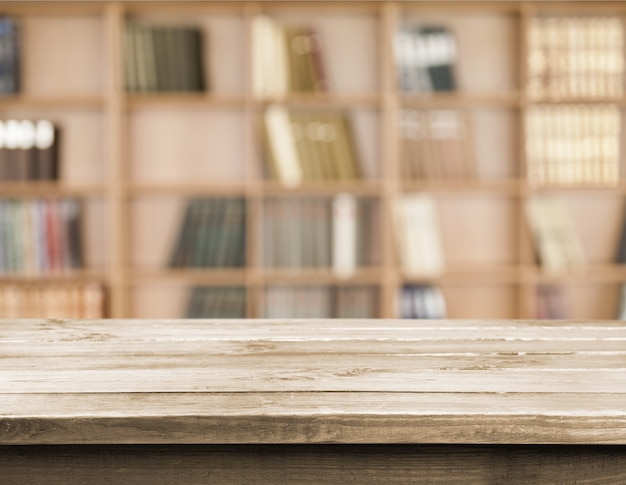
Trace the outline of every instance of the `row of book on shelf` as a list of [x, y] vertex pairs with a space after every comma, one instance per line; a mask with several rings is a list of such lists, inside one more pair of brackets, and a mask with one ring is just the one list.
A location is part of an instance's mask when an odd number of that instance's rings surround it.
[[619, 17], [609, 16], [581, 16], [577, 17], [561, 16], [534, 16], [529, 20], [527, 32], [528, 79], [527, 92], [531, 97], [544, 98], [573, 98], [577, 97], [596, 98], [622, 97], [624, 86], [624, 25]]
[[[380, 314], [378, 306], [379, 296], [376, 286], [285, 286], [275, 285], [264, 289], [262, 317], [267, 318], [378, 318]], [[192, 287], [184, 318], [247, 318], [246, 291], [244, 287], [206, 286]], [[396, 313], [398, 318], [434, 320], [448, 318], [447, 306], [443, 290], [439, 286], [431, 284], [406, 284], [399, 290]], [[570, 318], [567, 308], [567, 297], [563, 287], [555, 284], [540, 284], [535, 289], [534, 318], [542, 320], [553, 320]], [[626, 320], [626, 282], [620, 285], [620, 296], [615, 318], [619, 320]]]
[[267, 15], [259, 15], [254, 18], [252, 30], [253, 48], [253, 88], [256, 95], [262, 97], [280, 97], [291, 93], [312, 92], [323, 92], [329, 90], [329, 80], [326, 66], [322, 54], [323, 49], [318, 31], [311, 25], [295, 24], [291, 23], [288, 25]]
[[357, 268], [375, 265], [377, 261], [378, 248], [375, 222], [377, 203], [370, 199], [360, 199], [345, 193], [328, 198], [279, 198], [267, 200], [264, 205], [262, 236], [263, 262], [265, 267], [276, 268], [333, 268], [338, 275], [352, 275]]
[[240, 198], [194, 198], [187, 203], [175, 243], [170, 255], [169, 266], [173, 268], [196, 267], [243, 267], [245, 263], [246, 220], [245, 201]]
[[302, 181], [319, 180], [352, 180], [360, 178], [362, 174], [350, 119], [344, 111], [327, 109], [322, 111], [294, 110], [278, 104], [273, 104], [266, 108], [263, 115], [262, 134], [267, 162], [266, 171], [270, 177], [289, 187], [298, 186]]
[[53, 283], [36, 283], [32, 284], [14, 283], [0, 283], [0, 318], [63, 318], [86, 319], [97, 319], [106, 317], [106, 294], [104, 286], [100, 283], [92, 282], [57, 282]]
[[325, 286], [272, 286], [265, 290], [263, 310], [263, 318], [375, 318], [379, 315], [377, 289], [371, 286], [343, 286], [339, 287]]
[[[351, 285], [347, 286], [298, 286], [274, 285], [264, 289], [262, 316], [267, 318], [379, 318], [379, 290], [374, 286]], [[244, 287], [198, 286], [191, 289], [186, 311], [186, 318], [246, 318], [246, 291]], [[425, 319], [442, 319], [447, 315], [445, 302], [442, 291], [438, 287], [431, 285], [405, 285], [399, 297], [398, 314], [400, 318]]]
[[409, 180], [422, 179], [448, 179], [477, 178], [479, 174], [477, 164], [469, 114], [464, 111], [449, 109], [427, 110], [403, 109], [399, 111], [400, 135], [400, 161], [403, 179]]
[[27, 119], [0, 120], [0, 182], [7, 181], [57, 180], [59, 176], [59, 152], [60, 128], [48, 119], [31, 120]]
[[[624, 27], [620, 17], [596, 15], [589, 16], [535, 15], [530, 18], [526, 32], [528, 76], [527, 91], [531, 97], [544, 98], [599, 97], [620, 97], [623, 93], [624, 57]], [[204, 28], [193, 23], [177, 25], [129, 20], [124, 28], [123, 53], [126, 88], [131, 92], [172, 91], [200, 91], [208, 88], [206, 58], [208, 36]], [[281, 96], [291, 93], [328, 91], [332, 83], [324, 55], [328, 50], [322, 35], [312, 22], [296, 22], [261, 14], [254, 17], [252, 27], [253, 90], [259, 96]], [[445, 24], [404, 20], [393, 39], [393, 43], [399, 90], [406, 92], [428, 93], [435, 91], [453, 91], [459, 88], [457, 69], [459, 47], [453, 29]], [[0, 19], [0, 93], [16, 93], [19, 88], [19, 26], [14, 18], [3, 15]]]
[[83, 251], [81, 205], [78, 199], [0, 199], [0, 274], [16, 274], [37, 275], [62, 272], [78, 269], [83, 266]]
[[[610, 104], [572, 105], [544, 105], [529, 106], [525, 114], [525, 136], [527, 176], [530, 183], [538, 186], [581, 185], [616, 185], [620, 178], [622, 114], [617, 106]], [[364, 177], [349, 114], [338, 110], [313, 111], [289, 109], [279, 105], [271, 105], [264, 111], [262, 132], [265, 146], [267, 175], [286, 186], [296, 186], [305, 181], [353, 180]], [[403, 179], [439, 179], [480, 178], [468, 112], [456, 110], [425, 110], [403, 109], [399, 111], [400, 131], [400, 159]], [[0, 181], [55, 180], [59, 178], [60, 126], [47, 119], [0, 119]]]
[[20, 75], [20, 53], [19, 28], [14, 18], [0, 15], [0, 95], [14, 94], [19, 92], [21, 82]]
[[619, 182], [621, 156], [620, 152], [622, 127], [621, 122], [622, 115], [619, 107], [613, 104], [559, 105], [542, 104], [529, 107], [525, 114], [525, 136], [527, 167], [527, 176], [530, 183], [535, 185], [614, 185]]
[[138, 92], [186, 92], [203, 91], [207, 89], [207, 78], [205, 64], [205, 37], [201, 28], [193, 26], [156, 25], [128, 22], [125, 27], [124, 36], [124, 68], [126, 90], [131, 93]]

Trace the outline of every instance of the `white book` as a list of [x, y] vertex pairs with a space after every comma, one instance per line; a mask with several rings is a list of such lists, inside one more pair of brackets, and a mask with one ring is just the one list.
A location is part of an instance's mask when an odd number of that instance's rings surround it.
[[332, 205], [332, 265], [334, 273], [339, 277], [348, 277], [354, 274], [357, 264], [357, 202], [355, 196], [345, 193], [335, 195]]
[[440, 232], [440, 228], [435, 201], [431, 196], [424, 194], [407, 194], [397, 198], [394, 203], [394, 215], [396, 230], [396, 237], [400, 259], [404, 272], [408, 275], [440, 275], [445, 269], [445, 262]]
[[269, 147], [274, 161], [276, 174], [280, 182], [287, 187], [294, 187], [299, 185], [302, 180], [302, 174], [300, 162], [294, 139], [289, 116], [287, 109], [278, 105], [270, 105], [265, 111], [265, 122]]

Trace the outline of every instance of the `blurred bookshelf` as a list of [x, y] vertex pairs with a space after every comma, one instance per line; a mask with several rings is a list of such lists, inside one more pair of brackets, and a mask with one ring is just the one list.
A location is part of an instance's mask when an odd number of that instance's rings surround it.
[[[3, 1], [0, 13], [0, 316], [67, 316], [97, 315], [116, 318], [237, 317], [308, 318], [617, 318], [626, 271], [624, 152], [624, 28], [626, 5], [616, 2], [491, 1], [487, 2], [379, 1], [357, 2], [269, 1], [121, 2]], [[70, 251], [62, 243], [47, 243], [44, 235], [51, 231], [46, 208], [75, 202], [81, 263], [65, 268], [51, 266], [55, 251]], [[55, 128], [55, 175], [47, 178], [30, 169], [42, 155], [36, 137], [39, 121]], [[575, 265], [561, 260], [576, 245]], [[78, 287], [85, 289], [87, 303], [81, 303]]]

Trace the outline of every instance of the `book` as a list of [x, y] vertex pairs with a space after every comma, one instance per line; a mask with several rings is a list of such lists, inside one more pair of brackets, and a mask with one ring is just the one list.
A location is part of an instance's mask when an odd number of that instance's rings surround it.
[[348, 194], [340, 194], [331, 198], [322, 197], [310, 198], [278, 197], [265, 200], [263, 207], [262, 222], [263, 266], [270, 268], [323, 268], [332, 269], [339, 277], [351, 277], [358, 267], [368, 266], [376, 263], [379, 251], [376, 241], [376, 225], [373, 220], [377, 206], [368, 198], [357, 198]]
[[123, 53], [125, 85], [128, 92], [193, 92], [204, 91], [209, 88], [205, 62], [205, 36], [199, 27], [188, 25], [154, 25], [129, 22], [125, 27], [123, 39]]
[[455, 65], [457, 60], [458, 52], [456, 40], [453, 34], [447, 27], [440, 25], [405, 25], [397, 32], [394, 45], [399, 87], [403, 92], [418, 92], [425, 93], [443, 91], [454, 91], [458, 89], [456, 70]]
[[5, 95], [11, 95], [19, 92], [21, 83], [20, 74], [20, 29], [16, 21], [12, 17], [0, 15], [0, 96]]
[[289, 110], [282, 105], [272, 104], [264, 110], [262, 132], [266, 148], [266, 173], [286, 187], [295, 187], [308, 180], [353, 180], [362, 176], [359, 159], [349, 114], [339, 110], [310, 111], [306, 110]]
[[534, 16], [529, 19], [526, 42], [528, 74], [527, 93], [532, 99], [593, 98], [621, 97], [623, 93], [624, 59], [624, 26], [619, 17], [597, 16]]
[[83, 267], [82, 205], [78, 199], [34, 199], [30, 200], [0, 199], [0, 274], [42, 274], [75, 270]]
[[621, 112], [617, 106], [609, 104], [563, 105], [537, 105], [527, 108], [525, 116], [525, 122], [527, 161], [527, 175], [529, 183], [538, 186], [561, 186], [584, 185], [613, 186], [620, 181], [621, 140]]
[[242, 287], [210, 286], [196, 286], [191, 289], [185, 312], [185, 318], [209, 318], [242, 319], [246, 317], [246, 290]]
[[318, 33], [314, 27], [310, 25], [287, 23], [280, 22], [267, 15], [259, 15], [254, 18], [252, 30], [253, 46], [253, 89], [255, 94], [260, 97], [282, 97], [290, 93], [316, 92], [325, 91], [329, 88], [329, 79], [323, 56], [322, 42]]
[[443, 319], [447, 317], [447, 312], [445, 299], [443, 293], [439, 287], [433, 285], [421, 284], [404, 284], [399, 295], [398, 308], [398, 314], [401, 318], [410, 319]]
[[244, 200], [235, 198], [195, 198], [189, 200], [182, 216], [178, 231], [170, 252], [167, 265], [171, 268], [194, 268], [241, 267], [245, 265], [246, 237], [246, 213]]
[[413, 276], [430, 275], [438, 275], [443, 273], [445, 269], [445, 264], [438, 217], [435, 201], [429, 194], [414, 193], [397, 196], [392, 205], [393, 213], [393, 220], [397, 252], [402, 269], [405, 274]]
[[563, 202], [556, 196], [544, 194], [538, 194], [527, 199], [525, 208], [528, 222], [530, 227], [539, 261], [542, 267], [548, 272], [566, 272], [581, 269], [585, 264], [586, 260], [580, 239], [574, 228], [573, 222]]
[[59, 174], [59, 147], [60, 129], [49, 120], [9, 119], [0, 121], [0, 181], [24, 181], [47, 180], [58, 180]]
[[466, 113], [455, 110], [436, 110], [422, 111], [406, 109], [400, 111], [401, 143], [401, 166], [404, 179], [437, 179], [470, 178], [478, 176], [478, 171], [469, 118]]
[[358, 263], [357, 258], [357, 249], [358, 245], [357, 236], [357, 202], [355, 196], [345, 193], [334, 196], [332, 203], [332, 265], [334, 273], [340, 277], [348, 277], [354, 274]]
[[264, 120], [267, 143], [269, 151], [268, 155], [270, 160], [272, 169], [271, 171], [280, 182], [287, 187], [294, 187], [299, 185], [302, 180], [302, 169], [291, 126], [290, 118], [287, 109], [281, 106], [275, 104], [268, 107], [264, 113]]
[[536, 299], [535, 318], [540, 319], [564, 319], [568, 318], [562, 288], [556, 285], [541, 284], [536, 289]]
[[329, 286], [295, 286], [273, 285], [265, 288], [263, 302], [263, 318], [376, 318], [378, 314], [378, 291], [375, 287], [367, 285]]

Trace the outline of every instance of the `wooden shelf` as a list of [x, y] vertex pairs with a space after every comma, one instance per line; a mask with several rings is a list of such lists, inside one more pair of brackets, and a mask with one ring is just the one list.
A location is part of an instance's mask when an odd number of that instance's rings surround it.
[[163, 195], [187, 197], [207, 197], [211, 196], [218, 197], [228, 196], [237, 197], [245, 196], [247, 189], [245, 184], [230, 182], [219, 183], [213, 182], [205, 184], [199, 183], [188, 183], [179, 182], [175, 183], [133, 183], [125, 185], [129, 195], [136, 197], [141, 196], [152, 196]]
[[445, 285], [458, 284], [490, 284], [494, 285], [513, 284], [518, 283], [520, 276], [521, 267], [517, 266], [500, 266], [472, 265], [463, 265], [465, 266], [455, 267], [448, 270], [439, 275], [432, 275], [415, 276], [404, 274], [402, 279], [404, 283], [411, 284], [441, 284]]
[[267, 284], [312, 285], [327, 284], [376, 285], [380, 283], [382, 273], [381, 268], [359, 268], [353, 274], [346, 276], [342, 276], [335, 273], [329, 268], [310, 268], [278, 269], [264, 268], [259, 273], [261, 281]]
[[402, 181], [402, 190], [406, 192], [423, 191], [446, 194], [463, 194], [469, 192], [479, 195], [514, 197], [524, 195], [527, 191], [525, 181], [517, 179], [489, 180], [483, 179], [463, 179], [453, 180], [449, 179], [431, 180], [420, 180]]
[[217, 95], [213, 93], [143, 93], [139, 94], [133, 93], [127, 93], [124, 99], [125, 105], [128, 109], [149, 108], [168, 108], [187, 109], [191, 108], [204, 109], [212, 108], [221, 109], [243, 109], [246, 102], [245, 96], [241, 95]]
[[212, 286], [229, 285], [246, 285], [247, 270], [244, 268], [201, 268], [167, 269], [158, 268], [152, 269], [139, 269], [129, 268], [128, 271], [132, 276], [131, 281], [134, 285], [174, 283], [181, 283], [197, 285], [208, 285]]
[[23, 182], [0, 182], [0, 193], [4, 197], [62, 197], [67, 196], [90, 197], [102, 197], [105, 195], [106, 187], [100, 184], [78, 185], [70, 185], [62, 182], [34, 181], [25, 181]]
[[78, 109], [99, 110], [103, 109], [105, 102], [105, 97], [96, 95], [90, 96], [49, 96], [12, 95], [8, 96], [0, 96], [0, 110], [31, 109]]
[[355, 180], [353, 181], [306, 181], [296, 187], [286, 187], [278, 182], [270, 181], [264, 182], [261, 188], [262, 193], [268, 196], [286, 196], [290, 195], [305, 196], [328, 196], [343, 192], [349, 193], [360, 196], [379, 196], [382, 189], [381, 182], [365, 180]]
[[289, 107], [318, 108], [380, 108], [382, 101], [382, 96], [376, 93], [354, 94], [330, 93], [292, 94], [282, 97], [267, 97], [256, 100], [262, 105], [274, 104], [275, 103], [285, 105]]
[[26, 284], [31, 285], [34, 283], [40, 283], [44, 284], [57, 283], [90, 282], [107, 283], [107, 278], [105, 270], [95, 270], [90, 269], [86, 270], [71, 270], [55, 272], [43, 274], [34, 273], [30, 274], [6, 273], [0, 273], [0, 284]]
[[432, 92], [434, 93], [399, 93], [403, 107], [418, 109], [435, 109], [450, 108], [463, 109], [484, 107], [493, 108], [519, 108], [523, 106], [522, 95], [516, 92], [510, 93], [466, 93], [462, 92], [446, 93]]

